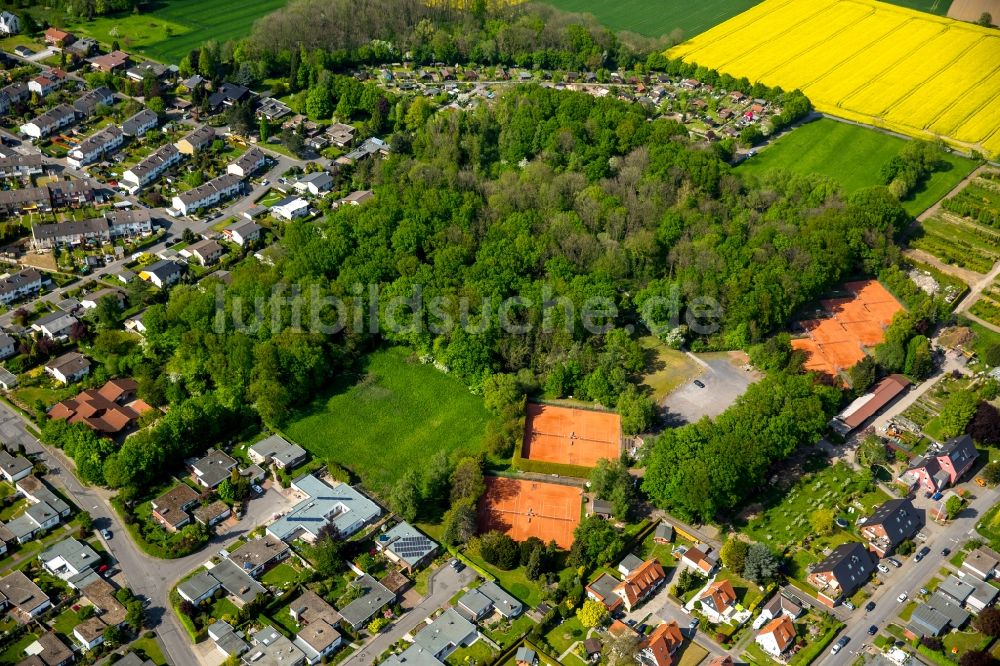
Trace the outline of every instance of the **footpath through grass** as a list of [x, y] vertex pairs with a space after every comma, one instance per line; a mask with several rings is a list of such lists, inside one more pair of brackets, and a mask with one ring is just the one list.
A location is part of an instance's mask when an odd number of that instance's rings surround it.
[[480, 451], [487, 425], [492, 417], [478, 397], [472, 394], [460, 381], [424, 364], [401, 348], [377, 351], [366, 358], [360, 373], [340, 381], [328, 395], [319, 399], [285, 429], [285, 434], [319, 458], [336, 462], [353, 470], [369, 488], [383, 494], [408, 470], [417, 469], [437, 451], [474, 453]]
[[[906, 140], [868, 128], [823, 118], [796, 128], [736, 168], [736, 174], [761, 176], [770, 170], [778, 168], [801, 174], [814, 173], [827, 176], [837, 181], [848, 195], [865, 187], [880, 185], [879, 172], [882, 166], [900, 151]], [[908, 213], [915, 216], [928, 208], [945, 195], [976, 167], [973, 161], [955, 154], [945, 154], [946, 170], [935, 172], [915, 195], [902, 202]]]

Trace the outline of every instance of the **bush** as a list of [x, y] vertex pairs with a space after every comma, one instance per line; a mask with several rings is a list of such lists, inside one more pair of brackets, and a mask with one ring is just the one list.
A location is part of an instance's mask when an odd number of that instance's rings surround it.
[[520, 549], [516, 542], [509, 536], [503, 533], [494, 531], [483, 535], [480, 539], [480, 554], [487, 563], [505, 570], [511, 570], [518, 566], [520, 558]]

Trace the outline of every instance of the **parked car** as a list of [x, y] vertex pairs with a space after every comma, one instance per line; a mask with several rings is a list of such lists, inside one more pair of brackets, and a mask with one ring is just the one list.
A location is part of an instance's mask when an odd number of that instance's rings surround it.
[[698, 627], [700, 623], [700, 619], [696, 617], [692, 619], [690, 623], [688, 625], [688, 629], [694, 629]]
[[868, 629], [868, 634], [872, 636], [876, 635], [878, 631], [878, 630], [877, 626], [873, 625], [871, 625]]
[[930, 553], [930, 548], [925, 546], [918, 551], [914, 558], [918, 562], [922, 560], [926, 555]]
[[941, 555], [945, 557], [949, 556], [951, 552], [950, 548], [944, 547], [941, 551]]
[[254, 493], [258, 495], [260, 495], [264, 494], [264, 490], [263, 489], [260, 485], [255, 484], [251, 486]]
[[928, 537], [927, 536], [924, 532], [918, 532], [916, 536], [917, 539], [921, 541], [926, 541]]
[[908, 593], [904, 592], [897, 596], [897, 602], [902, 603], [904, 603], [908, 598]]
[[887, 558], [886, 562], [896, 568], [900, 568], [902, 566], [901, 562], [894, 558]]
[[844, 636], [835, 643], [831, 649], [831, 654], [837, 654], [842, 649], [846, 646], [849, 641], [849, 637]]
[[697, 379], [693, 381], [694, 385], [700, 388], [704, 388], [705, 387], [704, 383]]
[[112, 538], [112, 534], [111, 531], [105, 528], [101, 530], [101, 534], [104, 539], [108, 540]]
[[924, 587], [921, 587], [919, 591], [920, 594], [924, 596], [928, 596], [930, 593], [928, 589]]
[[877, 564], [877, 569], [884, 574], [888, 574], [889, 573], [889, 569], [885, 564], [881, 563]]
[[866, 612], [870, 612], [874, 610], [876, 607], [876, 603], [872, 601], [871, 601], [866, 604], [865, 608]]
[[842, 602], [843, 606], [844, 606], [850, 610], [854, 610], [856, 608], [852, 602], [848, 600], [846, 600]]

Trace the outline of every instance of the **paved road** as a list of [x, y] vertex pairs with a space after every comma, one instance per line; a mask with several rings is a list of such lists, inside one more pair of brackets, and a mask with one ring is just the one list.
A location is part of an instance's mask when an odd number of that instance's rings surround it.
[[476, 572], [467, 567], [460, 572], [447, 565], [442, 565], [429, 579], [428, 595], [416, 606], [396, 622], [390, 629], [379, 635], [343, 662], [345, 666], [367, 666], [374, 663], [375, 659], [436, 610], [444, 606], [452, 596], [475, 579]]
[[[920, 562], [916, 562], [911, 558], [900, 558], [904, 565], [899, 569], [890, 568], [889, 575], [877, 574], [888, 583], [880, 586], [869, 600], [876, 602], [876, 608], [869, 613], [862, 608], [852, 612], [846, 628], [840, 635], [849, 637], [848, 647], [836, 656], [827, 652], [814, 663], [819, 664], [847, 664], [853, 662], [863, 645], [871, 642], [872, 637], [867, 633], [868, 627], [873, 625], [881, 630], [894, 621], [904, 606], [895, 600], [900, 593], [906, 593], [910, 599], [919, 599], [918, 591], [946, 562], [940, 551], [945, 547], [955, 550], [975, 535], [975, 526], [980, 517], [1000, 499], [1000, 489], [984, 489], [972, 486], [976, 497], [957, 519], [943, 526], [930, 521], [923, 531], [929, 538], [926, 543], [931, 549], [931, 553]], [[929, 502], [917, 500], [916, 504], [925, 508], [929, 506]]]

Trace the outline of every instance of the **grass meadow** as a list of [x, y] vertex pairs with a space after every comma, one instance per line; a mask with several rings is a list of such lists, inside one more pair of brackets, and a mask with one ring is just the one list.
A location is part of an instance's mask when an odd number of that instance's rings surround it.
[[599, 22], [615, 31], [625, 30], [652, 37], [670, 34], [679, 28], [682, 39], [687, 39], [701, 33], [757, 4], [761, 0], [704, 0], [695, 4], [681, 0], [661, 0], [654, 2], [650, 0], [546, 0], [549, 4], [566, 11], [592, 14]]
[[[778, 168], [802, 174], [817, 173], [837, 180], [847, 194], [863, 188], [880, 184], [879, 171], [883, 164], [900, 151], [906, 140], [885, 133], [859, 126], [827, 119], [820, 119], [797, 128], [786, 134], [735, 169], [738, 174], [762, 175], [772, 169]], [[973, 161], [955, 154], [945, 154], [948, 169], [934, 173], [915, 195], [902, 202], [908, 213], [915, 216], [928, 208], [945, 195], [976, 167]]]
[[330, 393], [318, 399], [285, 429], [285, 434], [319, 458], [339, 463], [355, 472], [367, 487], [378, 493], [384, 493], [409, 469], [420, 469], [421, 463], [440, 450], [451, 452], [479, 452], [486, 427], [492, 417], [478, 397], [470, 393], [460, 381], [418, 361], [399, 348], [374, 352], [365, 359], [361, 372], [333, 387]]

